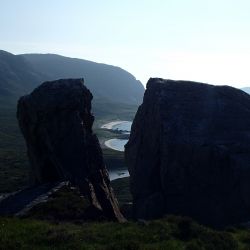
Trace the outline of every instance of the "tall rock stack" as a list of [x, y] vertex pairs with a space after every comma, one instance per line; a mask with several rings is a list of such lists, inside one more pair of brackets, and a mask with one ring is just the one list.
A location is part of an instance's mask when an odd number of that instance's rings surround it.
[[41, 85], [30, 94], [21, 98], [18, 103], [17, 117], [19, 122], [20, 128], [25, 138], [28, 151], [28, 156], [30, 160], [32, 182], [34, 185], [65, 180], [69, 180], [73, 184], [80, 188], [82, 194], [89, 198], [91, 204], [101, 211], [106, 218], [114, 220], [123, 221], [124, 219], [119, 210], [118, 204], [111, 187], [107, 170], [104, 164], [102, 152], [96, 135], [92, 133], [92, 126], [94, 118], [91, 112], [91, 105], [92, 95], [88, 89], [84, 86], [83, 79], [65, 79], [50, 82], [46, 82]]
[[125, 147], [125, 156], [131, 177], [131, 190], [134, 201], [134, 217], [147, 219], [160, 217], [168, 213], [190, 216], [205, 224], [219, 226], [246, 221], [250, 220], [250, 96], [242, 91], [228, 86], [214, 86], [206, 84], [191, 82], [166, 80], [157, 78], [149, 80], [142, 104], [139, 108], [133, 123], [129, 141]]

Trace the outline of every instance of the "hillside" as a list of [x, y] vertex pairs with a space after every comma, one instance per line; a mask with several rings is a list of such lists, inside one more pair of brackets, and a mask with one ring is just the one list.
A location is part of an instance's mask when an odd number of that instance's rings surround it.
[[53, 54], [25, 54], [21, 56], [26, 59], [34, 68], [38, 72], [40, 73], [44, 81], [47, 80], [53, 80], [61, 78], [79, 78], [84, 77], [86, 85], [92, 93], [95, 101], [106, 100], [106, 102], [111, 102], [129, 104], [140, 104], [144, 92], [144, 88], [140, 82], [135, 79], [135, 77], [121, 68], [99, 63], [97, 63], [85, 60], [65, 57]]
[[10, 53], [0, 50], [0, 98], [5, 101], [1, 103], [1, 107], [6, 104], [13, 103], [19, 96], [23, 95], [39, 84], [42, 79], [39, 73], [35, 72], [32, 66], [26, 59], [21, 56], [16, 56]]
[[[26, 148], [18, 127], [16, 117], [16, 104], [20, 96], [30, 93], [33, 89], [45, 81], [61, 78], [84, 78], [87, 86], [91, 91], [94, 97], [92, 104], [95, 117], [95, 121], [94, 128], [97, 133], [99, 138], [105, 136], [104, 132], [97, 129], [101, 124], [114, 119], [132, 120], [139, 104], [142, 100], [144, 89], [143, 85], [138, 81], [131, 74], [120, 68], [108, 65], [96, 63], [84, 60], [69, 58], [51, 54], [41, 55], [36, 54], [28, 55], [14, 55], [8, 52], [0, 50], [0, 169], [1, 173], [0, 180], [0, 193], [22, 187], [27, 183], [28, 173], [26, 153]], [[107, 161], [112, 162], [109, 157], [113, 157], [114, 153], [109, 150], [104, 150], [107, 154]]]
[[109, 65], [97, 63], [85, 60], [65, 57], [53, 54], [34, 54], [14, 55], [8, 52], [0, 50], [0, 99], [4, 98], [6, 101], [15, 100], [20, 96], [28, 93], [41, 83], [45, 81], [63, 78], [84, 78], [86, 86], [90, 89], [94, 97], [94, 103], [112, 103], [110, 104], [118, 103], [126, 105], [138, 105], [141, 103], [144, 91], [144, 88], [140, 81], [137, 81], [134, 76], [121, 68]]

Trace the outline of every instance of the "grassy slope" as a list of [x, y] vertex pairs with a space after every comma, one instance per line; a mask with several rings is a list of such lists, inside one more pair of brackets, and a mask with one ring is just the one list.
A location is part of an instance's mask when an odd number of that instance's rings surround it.
[[26, 150], [25, 143], [18, 128], [16, 118], [16, 111], [14, 107], [9, 108], [5, 108], [1, 107], [0, 112], [0, 193], [3, 192], [13, 191], [25, 187], [28, 181], [28, 163], [26, 155]]
[[80, 223], [76, 224], [70, 223], [61, 223], [57, 224], [44, 221], [25, 219], [0, 218], [0, 243], [1, 249], [16, 249], [20, 250], [37, 249], [37, 250], [44, 249], [100, 249], [131, 249], [178, 250], [237, 250], [235, 249], [245, 250], [249, 249], [250, 232], [242, 229], [231, 229], [226, 232], [219, 232], [199, 225], [187, 218], [170, 216], [163, 219], [144, 223], [129, 222], [122, 224], [109, 222], [97, 223]]
[[[51, 196], [54, 198], [47, 203], [41, 204], [34, 208], [29, 214], [29, 218], [21, 219], [0, 217], [0, 249], [9, 250], [9, 249], [28, 250], [35, 249], [40, 250], [51, 249], [101, 249], [115, 249], [119, 250], [126, 249], [137, 250], [135, 249], [174, 250], [245, 250], [250, 249], [250, 231], [242, 228], [229, 228], [225, 231], [217, 231], [200, 225], [188, 218], [173, 216], [168, 216], [160, 220], [136, 222], [132, 221], [123, 224], [112, 222], [87, 222], [83, 220], [88, 203], [78, 195], [77, 190], [69, 191], [67, 188], [62, 190], [58, 193]], [[121, 204], [125, 203], [131, 200], [128, 187], [128, 178], [124, 178], [113, 181], [112, 185]], [[123, 196], [127, 193], [127, 197]]]
[[129, 177], [124, 177], [126, 178], [120, 178], [112, 181], [111, 184], [113, 188], [120, 205], [122, 206], [127, 203], [131, 203], [132, 201], [132, 196], [129, 189]]

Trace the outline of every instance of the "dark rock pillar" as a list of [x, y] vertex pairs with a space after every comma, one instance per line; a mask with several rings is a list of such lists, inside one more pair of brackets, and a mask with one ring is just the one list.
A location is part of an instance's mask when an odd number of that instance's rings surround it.
[[156, 218], [168, 213], [190, 216], [204, 223], [217, 226], [250, 220], [250, 96], [242, 91], [228, 86], [214, 86], [200, 83], [159, 79], [150, 79], [145, 93], [143, 103], [139, 108], [133, 123], [129, 141], [125, 147], [125, 156], [131, 178], [130, 182], [134, 203], [135, 218]]
[[32, 182], [35, 186], [44, 183], [64, 180], [68, 180], [73, 184], [78, 186], [83, 194], [89, 197], [92, 204], [103, 212], [107, 218], [116, 220], [123, 221], [124, 219], [119, 210], [117, 201], [112, 190], [107, 170], [104, 164], [102, 152], [97, 137], [92, 132], [92, 126], [94, 118], [91, 112], [91, 105], [92, 95], [88, 89], [83, 85], [83, 79], [67, 79], [43, 83], [30, 94], [21, 98], [18, 103], [17, 117], [19, 122], [20, 128], [25, 138], [28, 151], [28, 156], [30, 160]]

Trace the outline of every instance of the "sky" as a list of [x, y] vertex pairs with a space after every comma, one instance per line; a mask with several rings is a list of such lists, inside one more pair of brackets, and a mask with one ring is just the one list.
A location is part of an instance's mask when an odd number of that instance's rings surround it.
[[221, 85], [229, 85], [237, 87], [250, 86], [250, 0], [128, 0], [124, 1], [112, 0], [0, 0], [0, 49], [16, 54], [23, 53], [54, 53], [118, 66], [130, 72], [145, 85], [149, 77], [160, 77], [168, 79], [198, 81]]

